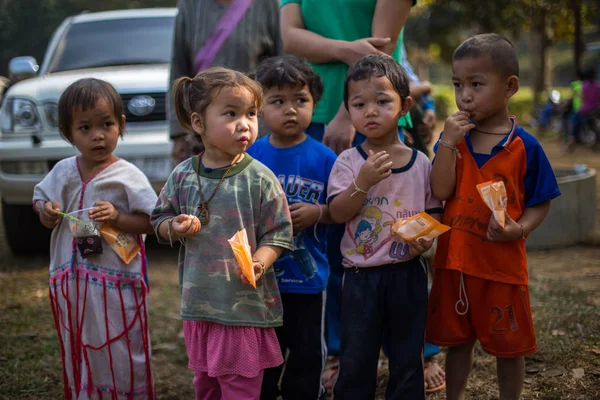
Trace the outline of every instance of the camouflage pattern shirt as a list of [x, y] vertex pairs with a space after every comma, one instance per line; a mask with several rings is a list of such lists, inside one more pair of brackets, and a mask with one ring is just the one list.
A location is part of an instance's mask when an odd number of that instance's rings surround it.
[[[228, 241], [238, 230], [246, 229], [252, 253], [260, 246], [269, 245], [293, 251], [292, 226], [287, 200], [280, 185], [271, 170], [247, 154], [242, 160], [230, 170], [208, 206], [210, 221], [193, 237], [187, 238], [179, 253], [179, 281], [181, 293], [181, 317], [185, 320], [200, 320], [235, 326], [270, 327], [282, 326], [283, 311], [274, 269], [270, 267], [262, 278], [258, 280], [256, 289], [243, 283], [239, 277], [239, 268]], [[208, 199], [226, 170], [205, 170], [199, 163], [199, 158], [195, 156], [179, 164], [174, 170], [160, 193], [156, 208], [152, 211], [151, 220], [158, 237], [158, 227], [165, 220], [180, 214], [198, 215], [200, 201], [197, 172], [200, 178], [204, 200]], [[161, 244], [170, 242], [159, 237]]]

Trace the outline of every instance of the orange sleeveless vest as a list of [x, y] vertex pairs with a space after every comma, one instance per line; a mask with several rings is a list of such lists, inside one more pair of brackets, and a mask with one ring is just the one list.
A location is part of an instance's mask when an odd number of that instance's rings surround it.
[[487, 240], [487, 232], [491, 211], [482, 200], [476, 188], [477, 184], [489, 181], [504, 181], [508, 198], [507, 213], [517, 222], [525, 210], [525, 196], [524, 179], [526, 171], [526, 151], [523, 141], [515, 134], [516, 120], [512, 131], [504, 145], [504, 149], [495, 155], [479, 168], [464, 138], [457, 146], [461, 156], [456, 162], [456, 185], [454, 194], [445, 204], [443, 223], [452, 227], [449, 232], [439, 237], [434, 262], [434, 267], [458, 270], [466, 274], [489, 280], [513, 284], [527, 285], [528, 280], [525, 240], [506, 242], [492, 242]]

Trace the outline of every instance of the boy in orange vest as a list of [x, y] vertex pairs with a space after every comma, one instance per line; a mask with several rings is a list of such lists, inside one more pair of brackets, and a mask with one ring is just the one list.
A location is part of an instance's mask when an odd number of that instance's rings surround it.
[[[519, 399], [524, 379], [524, 356], [537, 350], [529, 299], [525, 238], [542, 223], [549, 210], [551, 200], [560, 194], [552, 168], [539, 142], [516, 123], [516, 119], [508, 114], [507, 102], [519, 89], [517, 56], [511, 42], [496, 34], [483, 34], [467, 39], [453, 54], [453, 81], [458, 111], [446, 120], [443, 133], [436, 145], [436, 157], [432, 170], [431, 183], [434, 196], [446, 201], [443, 222], [452, 227], [451, 231], [440, 237], [433, 265], [436, 269], [429, 302], [426, 338], [433, 344], [449, 347], [446, 360], [447, 400], [463, 399], [474, 356], [474, 344], [478, 340], [485, 351], [497, 358], [497, 373], [501, 400]], [[499, 225], [479, 195], [476, 185], [484, 181], [504, 181], [508, 198], [505, 227]]]

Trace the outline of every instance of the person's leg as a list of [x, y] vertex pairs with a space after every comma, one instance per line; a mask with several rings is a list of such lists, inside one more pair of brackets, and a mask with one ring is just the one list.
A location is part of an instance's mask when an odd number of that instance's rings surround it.
[[463, 400], [465, 397], [465, 392], [468, 378], [473, 364], [474, 356], [474, 347], [475, 341], [472, 342], [465, 345], [453, 347], [449, 347], [446, 356], [446, 362], [445, 366], [446, 374], [446, 396], [447, 400]]
[[374, 400], [376, 390], [377, 364], [382, 341], [383, 315], [381, 289], [381, 272], [375, 268], [346, 269], [344, 276], [342, 295], [340, 368], [334, 391], [335, 400]]
[[525, 376], [525, 365], [524, 356], [512, 358], [497, 358], [497, 372], [500, 396], [500, 400], [516, 400], [520, 399]]
[[433, 282], [429, 299], [426, 333], [426, 340], [436, 345], [448, 347], [448, 352], [446, 356], [446, 393], [448, 399], [460, 399], [464, 394], [464, 390], [472, 363], [473, 355], [473, 347], [476, 340], [476, 336], [471, 319], [475, 316], [473, 309], [477, 307], [477, 302], [470, 302], [469, 299], [479, 299], [481, 295], [479, 291], [474, 294], [469, 294], [469, 285], [466, 278], [459, 271], [436, 268], [434, 273]]
[[411, 399], [425, 399], [423, 367], [423, 353], [427, 307], [427, 273], [425, 264], [421, 262], [420, 257], [407, 262], [386, 266], [385, 305], [384, 327], [388, 338], [389, 380], [386, 392], [386, 399], [390, 400]]
[[[482, 349], [491, 355], [497, 357], [497, 374], [501, 400], [518, 399], [522, 389], [525, 375], [524, 356], [536, 352], [536, 341], [530, 305], [529, 292], [527, 285], [515, 285], [470, 277], [466, 283], [472, 287], [480, 286], [479, 295], [481, 310], [476, 314], [475, 327]], [[481, 281], [477, 284], [473, 284], [475, 280]]]
[[257, 376], [250, 378], [244, 377], [240, 375], [224, 375], [217, 377], [221, 390], [222, 396], [221, 400], [255, 400], [260, 397], [262, 380], [263, 380], [263, 371], [261, 370]]
[[195, 392], [195, 400], [221, 400], [221, 391], [218, 379], [213, 377], [208, 376], [208, 373], [199, 371], [194, 371], [194, 376], [193, 381]]
[[330, 268], [330, 275], [326, 292], [326, 340], [328, 352], [328, 357], [325, 369], [322, 376], [322, 381], [328, 393], [332, 390], [338, 375], [339, 369], [340, 335], [341, 328], [340, 317], [340, 310], [342, 279], [344, 271], [340, 249], [340, 245], [344, 232], [345, 224], [328, 225], [327, 252], [327, 257]]
[[[280, 396], [279, 383], [284, 366], [282, 363], [282, 365], [272, 368], [265, 369], [262, 384], [260, 400], [275, 400]], [[285, 355], [289, 342], [289, 332], [292, 332], [294, 328], [294, 322], [293, 313], [288, 313], [289, 304], [290, 302], [288, 297], [289, 295], [285, 293], [281, 293], [282, 303], [284, 311], [283, 321], [284, 319], [284, 325], [275, 329], [278, 341], [281, 349], [282, 355], [285, 360]]]
[[324, 394], [324, 389], [321, 383], [321, 373], [324, 366], [326, 355], [326, 348], [324, 340], [324, 310], [325, 296], [323, 292], [316, 294], [287, 294], [284, 318], [284, 324], [288, 323], [291, 314], [294, 323], [289, 326], [287, 343], [289, 351], [281, 384], [281, 393], [284, 400], [296, 400], [317, 399]]

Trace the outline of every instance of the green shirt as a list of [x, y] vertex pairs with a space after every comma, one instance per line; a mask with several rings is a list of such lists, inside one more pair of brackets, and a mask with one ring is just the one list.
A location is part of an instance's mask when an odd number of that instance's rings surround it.
[[582, 96], [583, 82], [580, 80], [576, 80], [571, 83], [571, 88], [573, 93], [572, 102], [572, 107], [574, 112], [578, 112], [581, 107], [582, 103]]
[[[353, 0], [349, 2], [345, 0], [281, 0], [281, 6], [291, 3], [300, 4], [301, 12], [306, 29], [329, 39], [348, 41], [353, 41], [372, 36], [372, 22], [376, 4], [376, 0]], [[328, 124], [337, 113], [343, 100], [344, 83], [348, 66], [341, 62], [333, 62], [321, 64], [311, 64], [316, 73], [323, 79], [324, 91], [322, 99], [318, 103], [313, 118], [313, 122]], [[403, 40], [403, 29], [398, 38], [398, 45], [391, 55], [402, 65], [401, 50], [401, 44]], [[411, 127], [410, 115], [400, 118], [399, 125]]]
[[[282, 188], [277, 179], [266, 166], [246, 154], [243, 160], [231, 169], [208, 204], [209, 220], [195, 236], [185, 239], [185, 246], [180, 246], [179, 259], [179, 279], [181, 291], [181, 316], [183, 320], [201, 320], [236, 326], [275, 327], [282, 325], [283, 311], [274, 269], [270, 267], [257, 282], [256, 289], [241, 282], [239, 266], [228, 241], [237, 231], [245, 228], [252, 253], [259, 247], [267, 245], [293, 250], [292, 226], [288, 204]], [[161, 243], [169, 243], [158, 235], [158, 228], [162, 222], [179, 214], [197, 215], [200, 201], [196, 171], [199, 171], [203, 197], [208, 200], [226, 171], [221, 169], [206, 172], [203, 167], [198, 168], [198, 155], [177, 165], [162, 190], [151, 216], [151, 222]]]

